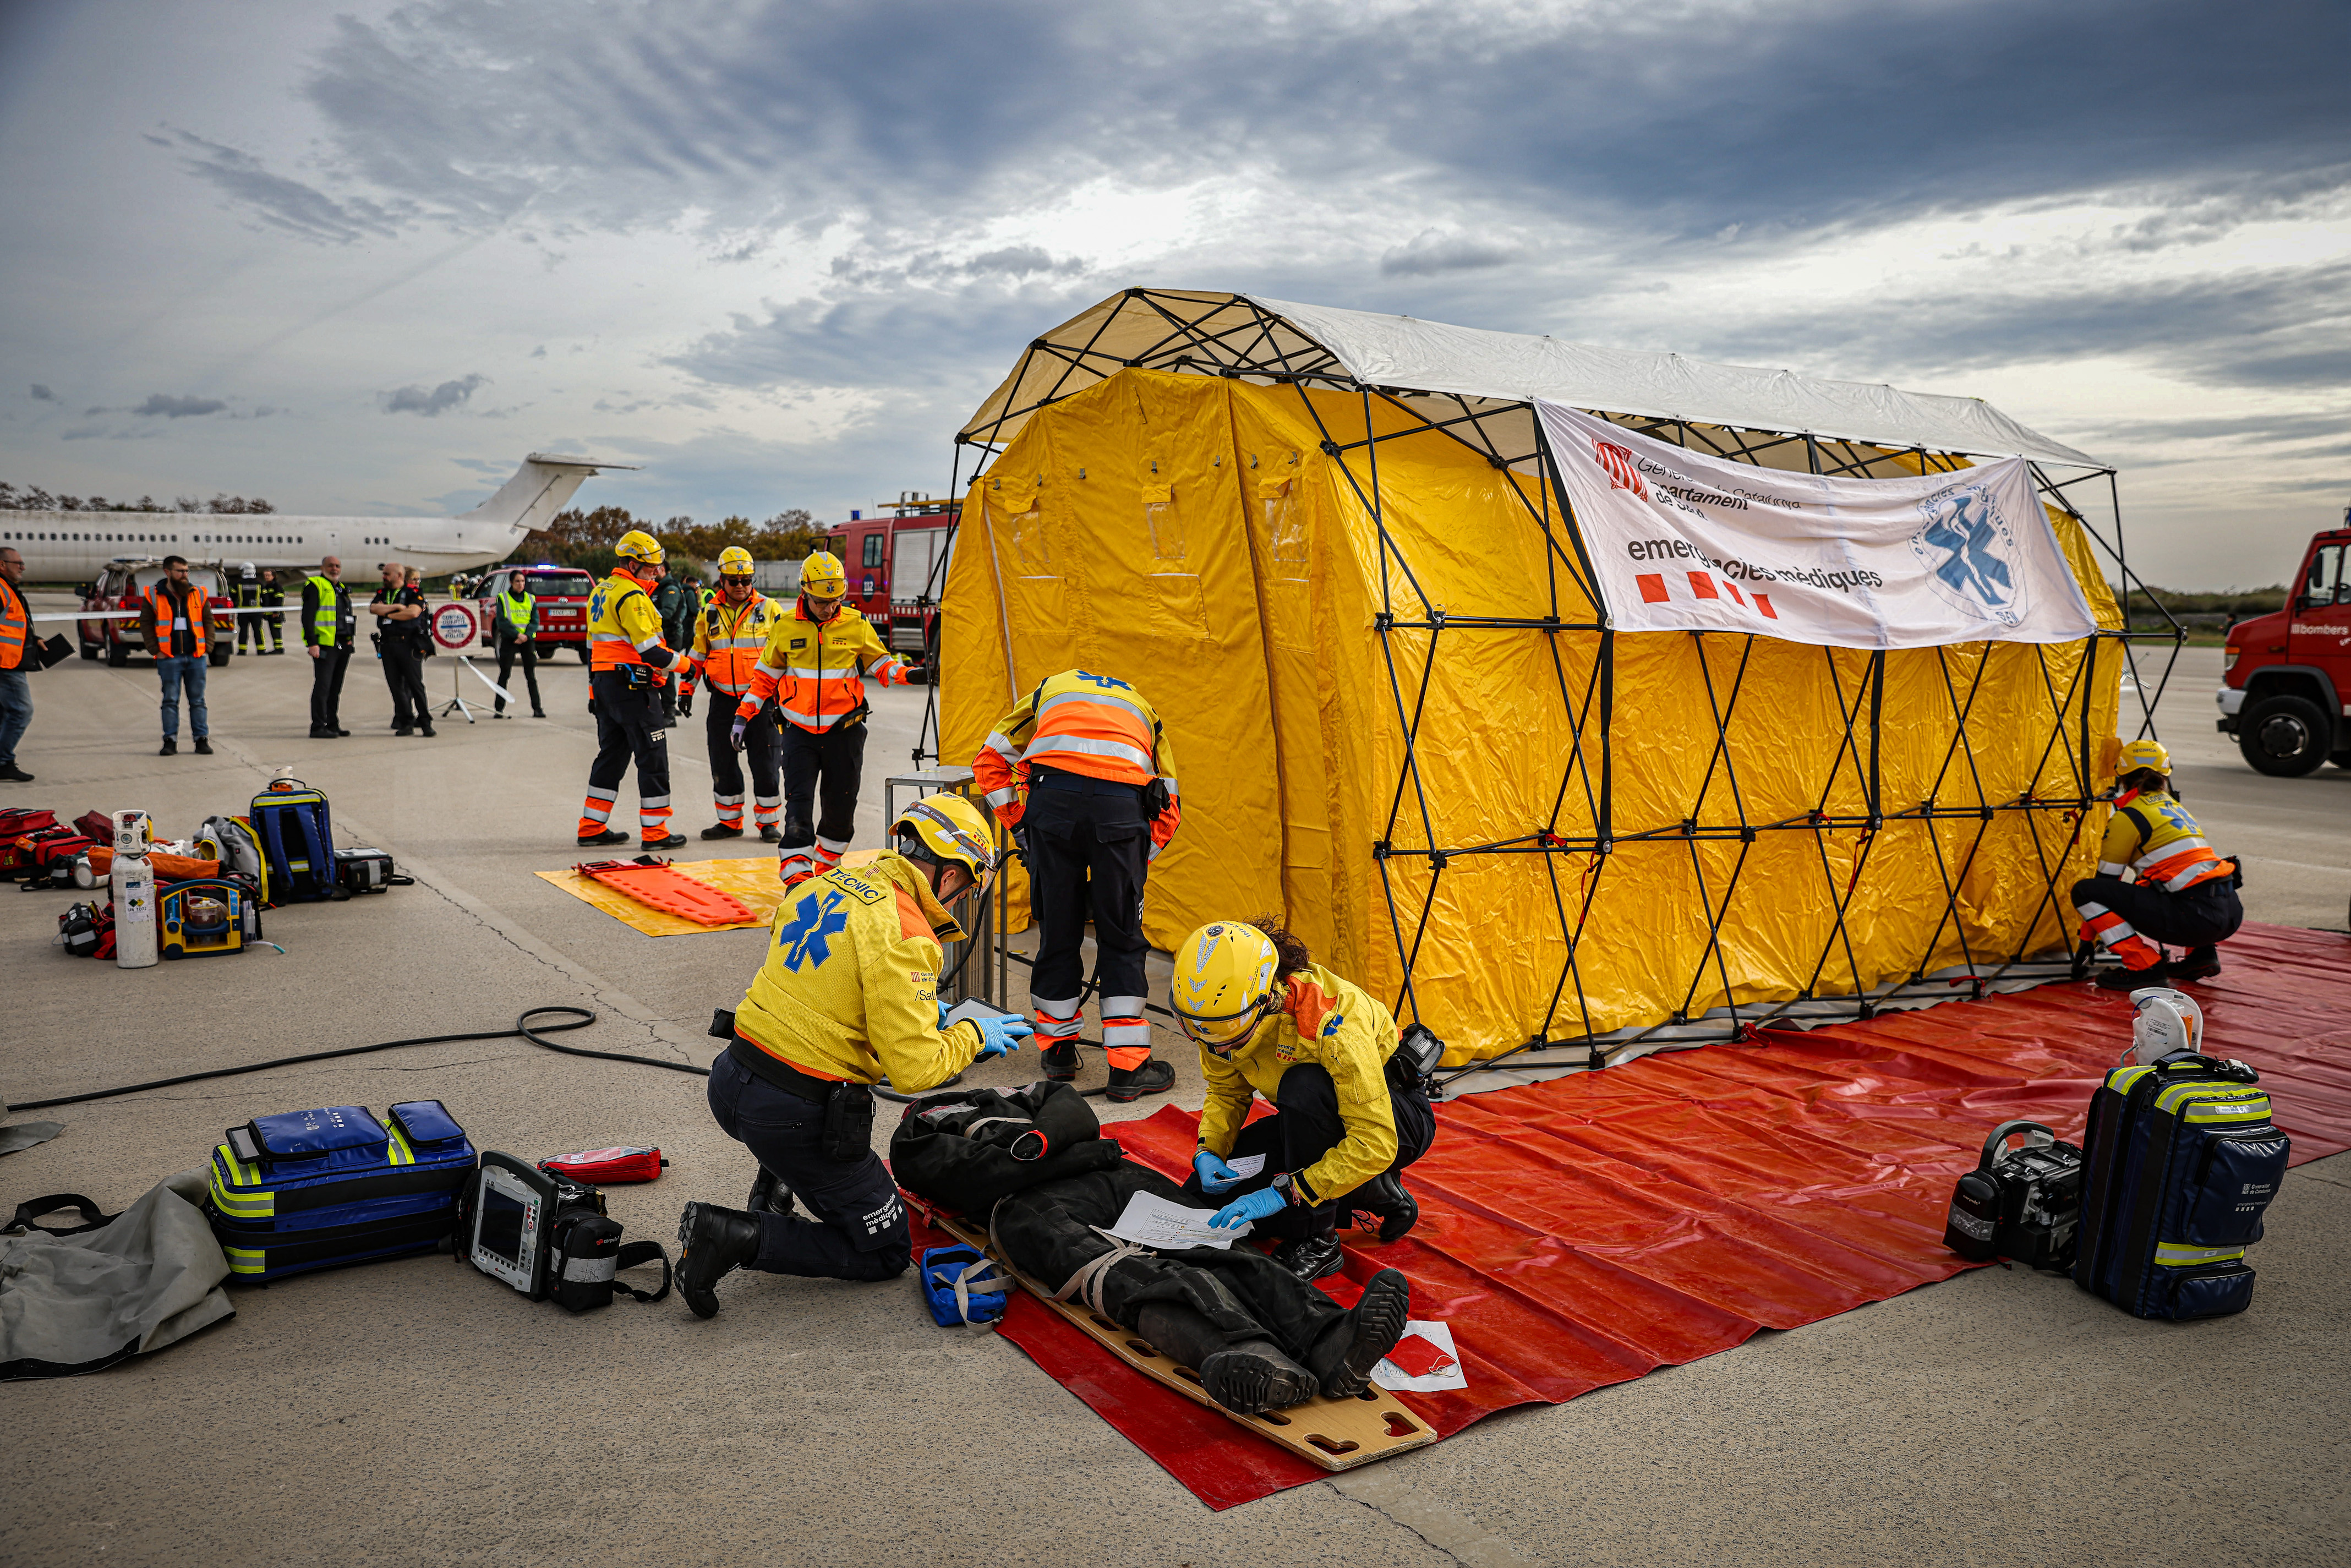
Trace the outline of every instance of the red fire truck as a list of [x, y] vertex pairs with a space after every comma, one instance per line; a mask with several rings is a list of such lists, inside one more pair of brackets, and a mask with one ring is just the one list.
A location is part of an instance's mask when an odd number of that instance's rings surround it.
[[2351, 768], [2351, 508], [2342, 528], [2319, 532], [2311, 540], [2284, 609], [2236, 624], [2227, 634], [2223, 684], [2215, 694], [2221, 712], [2219, 729], [2236, 737], [2245, 759], [2255, 770], [2275, 777], [2302, 777], [2333, 760], [2338, 768]]
[[960, 513], [956, 501], [909, 493], [879, 507], [872, 518], [853, 511], [850, 521], [831, 526], [830, 549], [842, 560], [848, 582], [847, 604], [867, 616], [892, 651], [906, 658], [916, 681], [935, 679], [937, 647], [938, 600], [944, 591], [949, 531]]

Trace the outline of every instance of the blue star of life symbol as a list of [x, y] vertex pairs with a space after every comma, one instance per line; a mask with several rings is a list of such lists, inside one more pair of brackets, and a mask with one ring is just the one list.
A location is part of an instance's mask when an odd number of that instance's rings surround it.
[[778, 931], [777, 941], [787, 967], [796, 972], [811, 963], [820, 967], [830, 958], [829, 937], [844, 931], [849, 919], [848, 912], [841, 908], [844, 895], [836, 889], [826, 892], [820, 900], [813, 896], [803, 899], [796, 908], [794, 919]]
[[1076, 679], [1107, 689], [1133, 690], [1129, 683], [1112, 677], [1102, 676], [1081, 671], [1076, 673]]

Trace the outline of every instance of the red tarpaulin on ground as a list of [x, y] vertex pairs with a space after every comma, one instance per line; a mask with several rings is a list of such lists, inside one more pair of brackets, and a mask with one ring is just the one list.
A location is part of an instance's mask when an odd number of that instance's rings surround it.
[[[1398, 1396], [1446, 1437], [1513, 1405], [1554, 1402], [1735, 1346], [1761, 1328], [1792, 1329], [1961, 1271], [1940, 1240], [1951, 1187], [1997, 1122], [2030, 1117], [2078, 1143], [2091, 1091], [2130, 1040], [2127, 998], [2084, 985], [2063, 985], [1731, 1046], [1653, 1055], [1616, 1068], [1440, 1104], [1438, 1141], [1409, 1177], [1423, 1216], [1414, 1234], [1389, 1247], [1350, 1245], [1345, 1273], [1324, 1285], [1349, 1304], [1373, 1270], [1394, 1265], [1412, 1280], [1412, 1316], [1450, 1323], [1469, 1385], [1459, 1392]], [[2351, 1149], [2351, 939], [2291, 928], [2249, 926], [2224, 947], [2225, 972], [2194, 989], [2207, 1014], [2210, 1052], [2246, 1060], [2259, 1071], [2299, 1163]], [[1130, 1369], [1031, 1299], [1017, 1295], [1000, 1332], [1214, 1509], [1233, 1507], [1325, 1474]], [[1172, 1107], [1112, 1129], [1128, 1153], [1179, 1178], [1188, 1173], [1196, 1118]]]

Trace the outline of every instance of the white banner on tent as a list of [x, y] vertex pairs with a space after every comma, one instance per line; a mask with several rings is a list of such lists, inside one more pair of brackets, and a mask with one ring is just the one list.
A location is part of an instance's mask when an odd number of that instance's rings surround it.
[[1928, 647], [1984, 639], [2053, 643], [2089, 636], [2095, 625], [2020, 457], [1954, 473], [1883, 479], [1818, 476], [1718, 459], [1636, 434], [1573, 408], [1537, 402], [1561, 480], [1590, 553], [1612, 626], [1620, 631], [1743, 631], [1805, 643], [1871, 649]]

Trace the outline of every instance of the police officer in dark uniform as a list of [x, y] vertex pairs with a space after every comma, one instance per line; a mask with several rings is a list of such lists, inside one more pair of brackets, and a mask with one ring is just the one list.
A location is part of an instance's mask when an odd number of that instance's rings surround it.
[[[662, 621], [664, 643], [674, 651], [691, 647], [693, 625], [701, 607], [701, 596], [686, 579], [682, 567], [673, 565], [652, 596]], [[664, 675], [661, 687], [663, 710], [666, 720], [673, 727], [680, 713], [680, 687], [674, 672]], [[686, 696], [686, 712], [691, 713], [690, 691]]]
[[386, 562], [381, 585], [370, 604], [371, 613], [378, 618], [377, 645], [394, 707], [392, 727], [396, 735], [406, 737], [420, 731], [426, 738], [435, 736], [421, 669], [428, 640], [425, 600], [420, 588], [407, 582], [401, 563]]
[[[537, 682], [535, 641], [538, 629], [536, 597], [528, 591], [528, 580], [524, 572], [515, 571], [506, 580], [500, 592], [490, 601], [495, 646], [498, 656], [497, 685], [507, 688], [513, 667], [519, 657], [529, 695], [533, 717], [546, 718]], [[494, 717], [505, 717], [506, 697], [496, 697]]]

